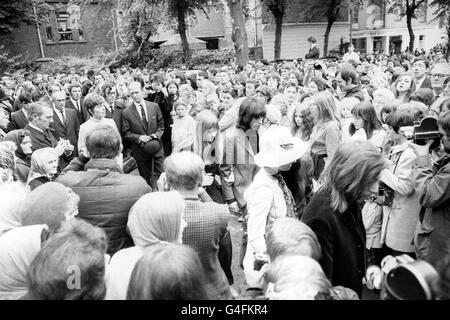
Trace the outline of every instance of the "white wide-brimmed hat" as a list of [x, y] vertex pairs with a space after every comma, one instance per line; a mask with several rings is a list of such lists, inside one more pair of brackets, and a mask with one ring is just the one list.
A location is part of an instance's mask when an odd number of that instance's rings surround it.
[[260, 152], [254, 156], [255, 163], [260, 167], [271, 167], [273, 168], [282, 166], [288, 164], [297, 160], [305, 154], [309, 147], [308, 143], [302, 141], [300, 138], [294, 137], [292, 135], [287, 127], [271, 127], [263, 133], [260, 142]]

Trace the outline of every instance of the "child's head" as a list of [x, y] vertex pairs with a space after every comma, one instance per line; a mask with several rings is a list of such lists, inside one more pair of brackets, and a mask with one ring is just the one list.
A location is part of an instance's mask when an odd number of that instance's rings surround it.
[[186, 116], [187, 112], [187, 107], [185, 103], [183, 101], [177, 100], [174, 104], [174, 109], [176, 114], [178, 118], [183, 118]]
[[350, 98], [344, 98], [340, 103], [341, 110], [341, 114], [342, 118], [348, 118], [352, 117], [352, 110], [354, 106], [360, 102], [359, 99], [352, 97], [348, 97]]
[[166, 89], [168, 94], [173, 94], [173, 95], [177, 94], [178, 90], [178, 86], [175, 81], [171, 81], [167, 83]]

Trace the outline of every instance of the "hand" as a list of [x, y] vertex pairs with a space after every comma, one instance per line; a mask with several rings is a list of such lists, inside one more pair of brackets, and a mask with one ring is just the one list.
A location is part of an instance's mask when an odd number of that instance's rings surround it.
[[161, 91], [164, 95], [166, 97], [168, 97], [168, 93], [166, 88], [164, 86], [163, 88], [162, 86]]
[[139, 142], [146, 144], [147, 143], [153, 139], [149, 136], [145, 135], [141, 135], [139, 138]]
[[228, 205], [230, 212], [233, 213], [239, 214], [240, 212], [239, 206], [238, 205], [236, 201], [234, 201]]
[[157, 181], [157, 185], [158, 191], [168, 191], [170, 189], [169, 185], [167, 181], [166, 173], [164, 171], [160, 176], [158, 180]]
[[59, 155], [57, 156], [61, 156], [65, 151], [66, 146], [66, 142], [63, 140], [59, 140], [57, 144], [54, 148], [55, 152]]
[[417, 156], [426, 156], [429, 154], [429, 150], [431, 145], [433, 142], [433, 140], [427, 140], [426, 143], [426, 145], [422, 146], [416, 144], [412, 142], [409, 143], [409, 145]]
[[203, 186], [209, 186], [213, 183], [214, 177], [210, 172], [209, 174], [203, 175], [202, 187]]

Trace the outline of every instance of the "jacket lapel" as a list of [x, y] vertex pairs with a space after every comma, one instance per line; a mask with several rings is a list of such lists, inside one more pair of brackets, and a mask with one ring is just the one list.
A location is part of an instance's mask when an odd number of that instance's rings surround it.
[[144, 127], [144, 125], [141, 117], [140, 114], [137, 109], [138, 108], [135, 102], [133, 102], [134, 109], [133, 107], [132, 110], [136, 118], [136, 119], [140, 124], [142, 128], [145, 132], [146, 134], [148, 131], [148, 129]]

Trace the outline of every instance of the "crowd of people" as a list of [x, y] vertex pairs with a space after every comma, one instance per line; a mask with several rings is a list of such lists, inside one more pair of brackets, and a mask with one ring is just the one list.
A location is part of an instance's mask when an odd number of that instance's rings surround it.
[[[320, 59], [313, 45], [309, 59], [277, 62], [251, 61], [242, 69], [233, 65], [196, 70], [176, 69], [153, 70], [124, 67], [117, 69], [85, 70], [70, 68], [66, 73], [46, 74], [29, 72], [1, 76], [0, 91], [0, 299], [314, 299], [337, 300], [362, 299], [363, 287], [383, 292], [383, 280], [394, 259], [407, 255], [413, 261], [426, 263], [435, 272], [429, 284], [433, 299], [450, 299], [450, 65], [440, 53], [392, 55], [358, 55], [352, 46], [342, 60]], [[241, 291], [236, 287], [231, 266], [233, 250], [239, 250], [239, 265], [251, 290]], [[233, 245], [228, 222], [233, 215], [242, 225], [242, 246]], [[415, 134], [423, 119], [436, 124], [431, 135], [419, 141]], [[392, 297], [397, 291], [390, 287]]]

